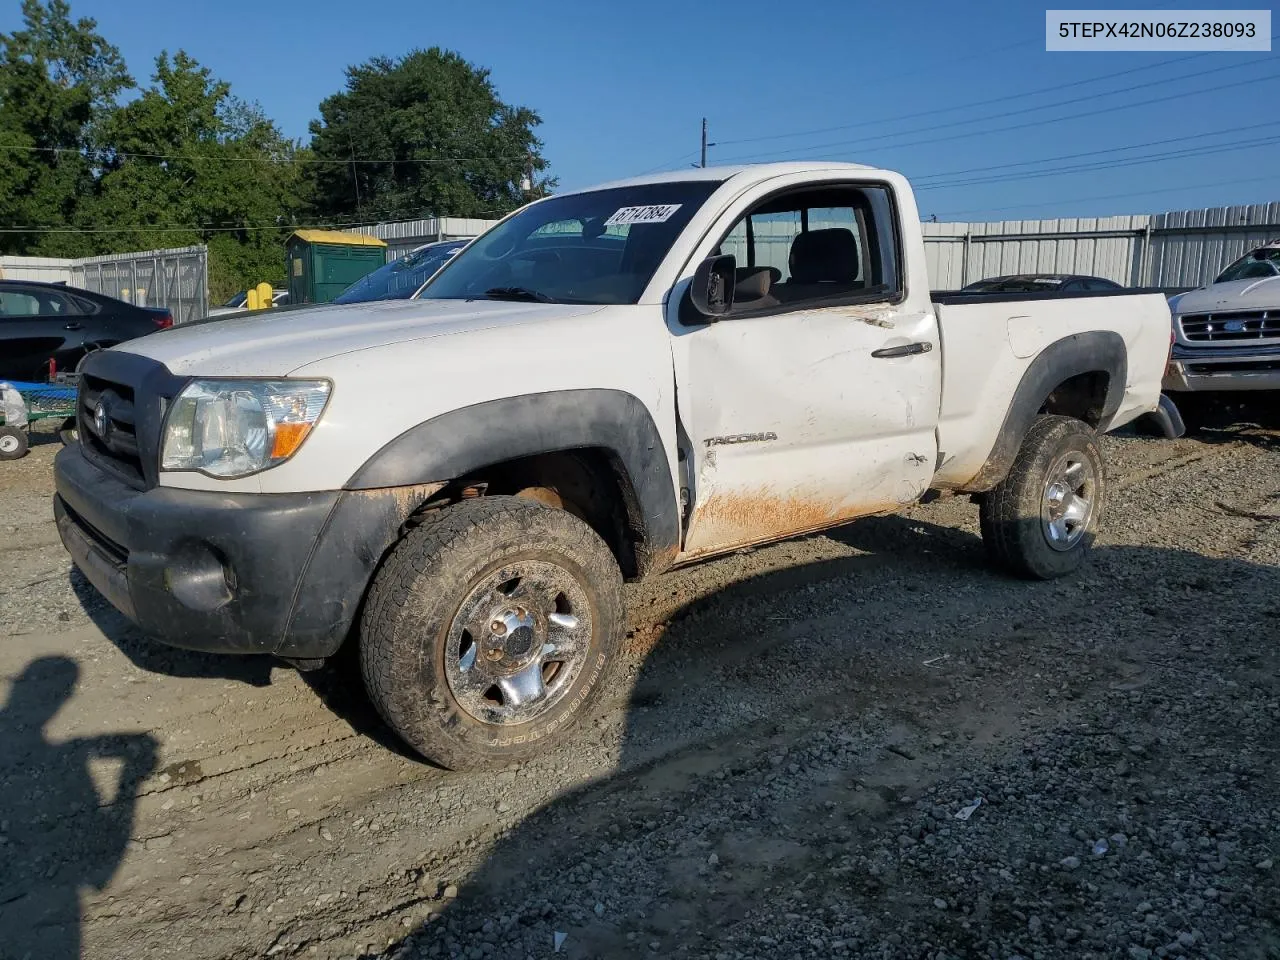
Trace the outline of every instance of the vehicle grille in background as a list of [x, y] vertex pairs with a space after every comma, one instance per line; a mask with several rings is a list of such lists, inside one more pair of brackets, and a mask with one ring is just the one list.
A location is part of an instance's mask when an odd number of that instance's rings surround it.
[[1230, 312], [1188, 314], [1179, 317], [1184, 338], [1190, 342], [1245, 342], [1270, 339], [1280, 339], [1280, 309]]
[[79, 383], [78, 416], [79, 437], [86, 453], [108, 465], [127, 482], [140, 488], [145, 486], [135, 424], [134, 392], [131, 387], [82, 373]]

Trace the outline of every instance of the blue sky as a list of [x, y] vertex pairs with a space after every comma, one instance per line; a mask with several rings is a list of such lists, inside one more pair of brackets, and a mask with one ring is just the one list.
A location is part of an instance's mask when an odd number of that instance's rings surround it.
[[[502, 99], [539, 110], [546, 155], [562, 189], [697, 161], [700, 117], [709, 118], [712, 161], [817, 157], [873, 163], [919, 178], [921, 214], [946, 219], [1012, 219], [1135, 213], [1280, 199], [1280, 54], [1209, 53], [1047, 53], [1044, 49], [1044, 6], [1022, 2], [966, 3], [755, 2], [704, 5], [653, 0], [643, 3], [363, 3], [311, 0], [304, 4], [235, 0], [71, 0], [73, 16], [90, 16], [123, 52], [136, 78], [148, 78], [156, 52], [183, 48], [231, 84], [240, 97], [258, 101], [290, 137], [305, 138], [320, 99], [343, 87], [345, 66], [379, 55], [398, 56], [415, 47], [442, 45], [489, 69]], [[1018, 174], [1217, 147], [1218, 152], [1023, 179]], [[0, 31], [15, 28], [18, 4], [0, 6]], [[1178, 10], [1192, 5], [1162, 3], [1149, 6]], [[1067, 156], [1051, 164], [1011, 166]]]

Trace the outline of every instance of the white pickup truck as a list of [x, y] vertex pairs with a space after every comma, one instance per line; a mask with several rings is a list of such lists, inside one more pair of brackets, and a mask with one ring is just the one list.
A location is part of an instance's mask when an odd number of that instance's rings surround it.
[[78, 443], [57, 455], [55, 509], [63, 542], [86, 578], [145, 631], [170, 644], [212, 651], [272, 653], [306, 669], [357, 643], [368, 692], [387, 722], [421, 754], [449, 768], [506, 759], [534, 750], [575, 721], [603, 684], [625, 627], [621, 583], [712, 555], [902, 509], [932, 490], [975, 494], [991, 558], [1015, 574], [1049, 579], [1079, 566], [1100, 523], [1107, 480], [1096, 435], [1146, 416], [1172, 432], [1159, 400], [1169, 350], [1170, 310], [1160, 294], [931, 294], [916, 203], [902, 175], [853, 164], [795, 163], [696, 170], [637, 179], [543, 199], [518, 210], [460, 252], [413, 300], [321, 307], [192, 324], [90, 355], [81, 370]]

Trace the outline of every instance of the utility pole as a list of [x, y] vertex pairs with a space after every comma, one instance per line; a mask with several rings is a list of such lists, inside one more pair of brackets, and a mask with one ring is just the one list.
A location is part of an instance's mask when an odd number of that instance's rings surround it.
[[708, 141], [707, 143], [707, 120], [703, 116], [701, 124], [701, 167], [705, 168], [706, 166]]

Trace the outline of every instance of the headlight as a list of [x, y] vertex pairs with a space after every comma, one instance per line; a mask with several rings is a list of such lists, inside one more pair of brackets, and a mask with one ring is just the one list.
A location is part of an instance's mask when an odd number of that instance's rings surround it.
[[327, 381], [297, 380], [194, 380], [172, 401], [163, 430], [161, 469], [168, 471], [196, 471], [220, 478], [244, 477], [282, 463], [298, 450], [323, 411], [331, 389]]

